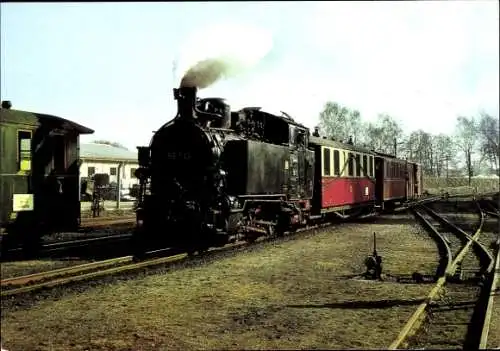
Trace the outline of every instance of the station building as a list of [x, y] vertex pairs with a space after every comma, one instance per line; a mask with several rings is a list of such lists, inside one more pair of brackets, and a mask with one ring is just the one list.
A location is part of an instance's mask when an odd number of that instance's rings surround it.
[[90, 143], [80, 143], [80, 158], [82, 162], [80, 168], [80, 178], [89, 178], [98, 173], [104, 173], [109, 175], [111, 184], [120, 181], [122, 192], [126, 194], [133, 184], [139, 184], [138, 180], [135, 176], [135, 172], [138, 167], [138, 157], [137, 152], [106, 144]]

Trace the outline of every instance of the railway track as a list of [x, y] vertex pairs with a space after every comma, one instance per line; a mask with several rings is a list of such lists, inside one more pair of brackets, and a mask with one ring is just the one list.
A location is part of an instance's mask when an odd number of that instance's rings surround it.
[[80, 227], [83, 228], [91, 228], [116, 225], [123, 224], [134, 223], [136, 218], [133, 216], [122, 216], [109, 218], [104, 217], [88, 218], [84, 218], [81, 220]]
[[[38, 289], [47, 288], [64, 285], [76, 281], [90, 279], [108, 275], [123, 273], [140, 268], [152, 267], [169, 263], [177, 262], [188, 257], [186, 253], [177, 253], [173, 256], [148, 259], [142, 262], [137, 263], [133, 262], [132, 256], [127, 256], [101, 261], [44, 272], [25, 276], [7, 279], [1, 282], [2, 290], [2, 297], [17, 295], [38, 290]], [[66, 250], [72, 247], [79, 247], [92, 244], [115, 240], [120, 240], [124, 241], [130, 239], [131, 234], [123, 234], [79, 240], [44, 245], [44, 252], [54, 252]], [[220, 248], [212, 248], [208, 253], [216, 253], [251, 245], [245, 242], [239, 242]], [[296, 231], [297, 233], [301, 232], [305, 232], [329, 226], [337, 222], [327, 222], [302, 228]], [[434, 197], [420, 200], [426, 202], [439, 200], [442, 197]], [[265, 242], [277, 239], [275, 238], [262, 238], [256, 242]], [[158, 250], [162, 255], [169, 254], [169, 249]], [[149, 253], [154, 256], [158, 251]], [[369, 215], [363, 218], [373, 217]]]
[[45, 288], [50, 288], [63, 285], [70, 283], [133, 270], [155, 265], [164, 264], [170, 262], [177, 261], [188, 255], [179, 253], [178, 255], [168, 255], [167, 257], [153, 258], [140, 262], [134, 262], [133, 256], [127, 256], [69, 267], [38, 273], [17, 277], [10, 278], [0, 281], [1, 290], [0, 294], [2, 298], [39, 290]]
[[[46, 257], [56, 257], [62, 255], [78, 252], [78, 250], [89, 252], [98, 248], [104, 248], [113, 245], [113, 248], [117, 248], [117, 245], [122, 245], [129, 241], [132, 235], [131, 233], [126, 233], [122, 234], [117, 234], [98, 236], [91, 238], [80, 239], [59, 241], [57, 242], [43, 244], [40, 249], [39, 255], [37, 257], [41, 258]], [[23, 251], [22, 247], [15, 247], [7, 250], [2, 258], [2, 261], [14, 260], [23, 257]]]
[[436, 238], [440, 251], [441, 259], [437, 274], [437, 281], [427, 298], [416, 310], [389, 349], [408, 348], [455, 348], [476, 349], [484, 346], [487, 340], [493, 295], [497, 278], [494, 265], [498, 265], [498, 249], [495, 255], [479, 240], [481, 236], [484, 222], [484, 212], [478, 207], [480, 221], [474, 234], [470, 235], [424, 205], [415, 210], [415, 214], [425, 225]]
[[184, 252], [176, 252], [169, 248], [152, 251], [147, 253], [146, 257], [150, 257], [135, 263], [133, 256], [127, 256], [49, 271], [23, 276], [6, 279], [0, 282], [2, 289], [1, 298], [11, 297], [43, 289], [48, 289], [69, 284], [75, 282], [94, 279], [101, 277], [136, 271], [145, 268], [153, 268], [181, 262], [185, 260], [200, 258], [206, 258], [210, 256], [248, 247], [252, 247], [256, 244], [279, 240], [286, 240], [294, 237], [296, 233], [304, 233], [330, 226], [334, 223], [328, 222], [299, 229], [292, 233], [287, 233], [286, 237], [263, 237], [253, 243], [249, 243], [244, 241], [234, 243], [218, 248], [212, 248], [202, 254], [191, 256]]

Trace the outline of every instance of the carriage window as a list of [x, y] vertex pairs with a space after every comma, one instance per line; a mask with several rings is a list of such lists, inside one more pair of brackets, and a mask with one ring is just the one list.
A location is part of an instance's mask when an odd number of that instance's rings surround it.
[[110, 167], [110, 175], [112, 176], [116, 176], [117, 174], [117, 168], [115, 167]]
[[338, 150], [334, 150], [333, 154], [334, 162], [334, 175], [338, 176], [340, 173], [340, 167], [339, 152]]
[[135, 174], [136, 170], [136, 168], [131, 168], [130, 171], [130, 178], [132, 179], [136, 178]]
[[32, 133], [29, 131], [18, 131], [18, 146], [17, 144], [18, 152], [18, 167], [20, 171], [31, 171], [31, 143]]
[[325, 176], [329, 176], [330, 174], [330, 149], [325, 149], [327, 148], [323, 149], [323, 156], [324, 174]]
[[369, 171], [367, 165], [367, 155], [363, 155], [363, 168], [365, 176], [369, 176]]
[[373, 157], [371, 156], [369, 156], [369, 172], [370, 176], [374, 177], [373, 176], [374, 172], [373, 165], [374, 167], [373, 162]]
[[349, 152], [348, 155], [348, 176], [353, 176], [354, 170], [354, 159], [352, 153]]
[[358, 176], [362, 176], [361, 169], [361, 162], [360, 158], [361, 158], [360, 154], [356, 154], [355, 158], [356, 162], [356, 175]]
[[95, 167], [88, 167], [88, 176], [89, 178], [93, 176], [95, 173]]

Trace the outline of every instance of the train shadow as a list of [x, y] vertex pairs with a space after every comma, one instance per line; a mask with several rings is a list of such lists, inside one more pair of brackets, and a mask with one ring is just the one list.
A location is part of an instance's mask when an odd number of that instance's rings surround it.
[[459, 310], [472, 309], [476, 307], [477, 301], [473, 300], [470, 301], [460, 302], [444, 304], [445, 305], [433, 306], [431, 311], [435, 312], [439, 312], [452, 311]]
[[450, 201], [444, 202], [438, 202], [427, 204], [426, 206], [437, 212], [463, 213], [466, 214], [477, 211], [477, 206], [475, 202], [471, 201], [463, 202], [465, 201]]
[[500, 226], [499, 223], [499, 219], [489, 219], [484, 222], [482, 229], [483, 232], [486, 232], [499, 233]]
[[423, 299], [409, 300], [396, 299], [388, 300], [362, 301], [349, 301], [332, 303], [320, 304], [314, 304], [292, 305], [286, 305], [286, 307], [291, 308], [319, 308], [342, 309], [378, 309], [389, 308], [399, 306], [407, 306], [418, 305], [426, 300], [422, 298]]

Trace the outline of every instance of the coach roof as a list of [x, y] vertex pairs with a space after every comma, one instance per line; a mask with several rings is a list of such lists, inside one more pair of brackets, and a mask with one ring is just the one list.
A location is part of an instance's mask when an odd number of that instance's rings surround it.
[[7, 108], [0, 108], [0, 122], [13, 124], [37, 126], [46, 125], [52, 128], [60, 128], [68, 131], [73, 130], [81, 134], [93, 134], [95, 131], [70, 120], [60, 117], [52, 115], [34, 112], [32, 112]]
[[328, 139], [324, 139], [319, 137], [310, 136], [309, 138], [310, 144], [314, 144], [329, 147], [356, 152], [370, 154], [375, 155], [376, 153], [372, 150], [358, 146], [350, 144], [332, 140]]
[[92, 160], [115, 161], [119, 161], [138, 162], [138, 156], [137, 152], [133, 152], [129, 150], [122, 148], [106, 144], [92, 143], [80, 143], [80, 157], [84, 160]]

